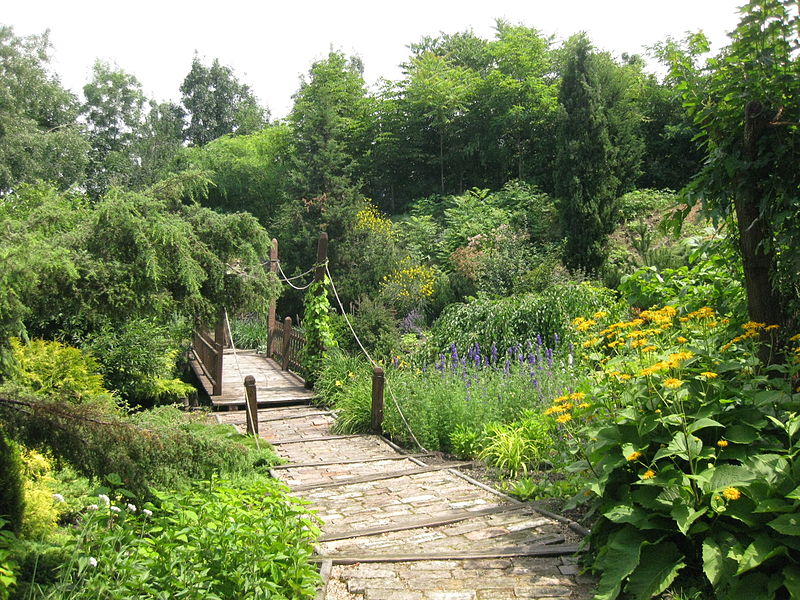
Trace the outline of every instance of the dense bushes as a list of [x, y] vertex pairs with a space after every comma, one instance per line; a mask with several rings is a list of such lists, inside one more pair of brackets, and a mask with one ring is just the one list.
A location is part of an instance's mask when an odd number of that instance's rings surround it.
[[465, 304], [455, 304], [448, 307], [434, 325], [430, 334], [429, 347], [433, 353], [448, 352], [452, 343], [462, 349], [476, 344], [486, 349], [494, 343], [499, 348], [506, 348], [529, 341], [564, 347], [568, 344], [572, 335], [568, 322], [574, 317], [604, 309], [619, 313], [623, 310], [617, 303], [611, 290], [587, 284], [567, 283], [550, 287], [540, 294], [518, 295], [499, 300], [481, 298]]
[[311, 542], [318, 532], [316, 521], [307, 515], [303, 503], [288, 496], [280, 485], [263, 478], [247, 481], [243, 479], [200, 481], [183, 491], [157, 493], [154, 503], [138, 504], [101, 496], [83, 511], [78, 528], [64, 548], [64, 562], [55, 573], [40, 574], [40, 578], [54, 577], [52, 584], [33, 598], [66, 599], [155, 599], [169, 596], [199, 598], [225, 598], [244, 597], [256, 599], [295, 600], [313, 597], [318, 579], [316, 570], [310, 562]]

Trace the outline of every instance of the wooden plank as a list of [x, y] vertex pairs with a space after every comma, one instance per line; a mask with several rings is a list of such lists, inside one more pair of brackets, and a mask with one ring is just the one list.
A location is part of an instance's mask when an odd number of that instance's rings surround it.
[[399, 531], [421, 528], [442, 526], [462, 521], [506, 512], [523, 511], [535, 512], [533, 508], [528, 506], [511, 504], [505, 504], [473, 511], [466, 510], [454, 511], [426, 519], [419, 519], [414, 521], [334, 533], [323, 535], [317, 539], [317, 543], [370, 536]]
[[328, 441], [340, 439], [347, 439], [359, 437], [366, 437], [362, 434], [349, 434], [345, 435], [336, 435], [316, 437], [273, 441], [265, 438], [268, 443], [272, 445], [280, 445], [300, 443], [313, 442]]
[[416, 454], [414, 455], [388, 455], [385, 457], [377, 457], [358, 459], [348, 459], [336, 461], [320, 462], [291, 463], [273, 466], [272, 469], [287, 469], [294, 468], [317, 467], [374, 462], [396, 460], [403, 460], [429, 456], [432, 454]]
[[462, 466], [474, 464], [472, 461], [447, 465], [428, 466], [420, 468], [400, 471], [392, 471], [373, 475], [363, 476], [345, 479], [322, 483], [302, 485], [294, 487], [290, 487], [290, 492], [313, 490], [357, 484], [396, 478], [421, 474], [452, 469]]
[[461, 560], [492, 559], [522, 557], [538, 557], [572, 555], [585, 551], [578, 544], [558, 544], [556, 545], [537, 545], [502, 548], [496, 550], [472, 552], [421, 553], [372, 555], [334, 555], [316, 556], [309, 558], [313, 562], [323, 562], [329, 560], [335, 565], [348, 565], [358, 563], [373, 563], [406, 562], [443, 560]]
[[310, 412], [302, 414], [296, 415], [290, 415], [265, 419], [258, 418], [260, 423], [280, 421], [296, 419], [312, 417], [325, 416], [332, 416], [332, 411], [318, 411], [316, 412]]

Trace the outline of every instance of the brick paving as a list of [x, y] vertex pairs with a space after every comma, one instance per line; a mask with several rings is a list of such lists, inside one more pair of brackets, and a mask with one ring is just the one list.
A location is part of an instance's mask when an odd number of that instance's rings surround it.
[[[480, 600], [555, 599], [588, 600], [593, 596], [594, 581], [581, 575], [574, 559], [569, 553], [580, 537], [565, 524], [458, 474], [453, 468], [414, 473], [427, 466], [420, 459], [404, 458], [380, 436], [335, 436], [330, 430], [334, 417], [310, 406], [259, 409], [260, 436], [274, 444], [275, 452], [294, 466], [273, 470], [273, 474], [285, 482], [296, 496], [306, 499], [323, 522], [323, 536], [315, 548], [327, 577], [317, 600]], [[217, 413], [217, 420], [245, 429], [244, 411]]]

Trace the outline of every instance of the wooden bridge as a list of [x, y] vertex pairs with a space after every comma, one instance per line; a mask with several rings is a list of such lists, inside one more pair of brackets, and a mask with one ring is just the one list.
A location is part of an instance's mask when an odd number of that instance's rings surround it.
[[306, 386], [300, 374], [299, 352], [304, 343], [301, 331], [292, 326], [290, 317], [282, 323], [273, 324], [270, 328], [267, 354], [260, 354], [252, 349], [241, 350], [233, 348], [226, 334], [225, 320], [221, 319], [213, 334], [203, 328], [195, 328], [189, 362], [215, 409], [245, 409], [247, 397], [245, 379], [249, 376], [254, 378], [255, 401], [258, 406], [280, 406], [296, 404], [308, 404], [315, 395]]

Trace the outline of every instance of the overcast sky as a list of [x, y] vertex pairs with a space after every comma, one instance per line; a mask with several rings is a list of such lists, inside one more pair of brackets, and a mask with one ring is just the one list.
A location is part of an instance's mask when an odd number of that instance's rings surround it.
[[718, 50], [738, 21], [738, 8], [745, 0], [485, 0], [477, 3], [472, 0], [358, 0], [206, 1], [141, 0], [134, 2], [79, 0], [68, 1], [6, 0], [0, 15], [0, 23], [13, 26], [18, 36], [39, 33], [49, 28], [54, 49], [53, 67], [66, 86], [79, 93], [96, 58], [104, 59], [137, 76], [149, 98], [179, 100], [179, 86], [188, 71], [195, 51], [210, 61], [214, 57], [233, 68], [240, 80], [250, 85], [262, 103], [268, 105], [274, 118], [284, 116], [291, 107], [291, 96], [297, 89], [300, 75], [307, 72], [312, 62], [326, 55], [330, 47], [363, 57], [366, 79], [370, 85], [380, 78], [397, 79], [401, 75], [398, 65], [408, 57], [407, 46], [424, 36], [472, 30], [479, 36], [491, 39], [496, 18], [531, 26], [560, 40], [579, 31], [586, 31], [597, 47], [619, 53], [643, 53], [643, 48], [669, 36], [682, 37], [686, 31], [704, 30]]

